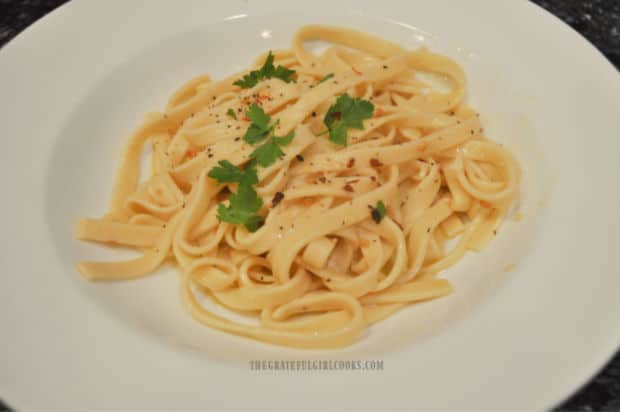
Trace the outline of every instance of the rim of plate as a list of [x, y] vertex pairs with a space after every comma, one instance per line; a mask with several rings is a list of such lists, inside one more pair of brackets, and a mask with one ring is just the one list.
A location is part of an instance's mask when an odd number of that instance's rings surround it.
[[[165, 409], [213, 406], [244, 409], [269, 400], [269, 408], [320, 408], [326, 405], [346, 407], [473, 409], [546, 409], [555, 406], [588, 381], [620, 346], [620, 303], [614, 303], [613, 289], [620, 284], [613, 276], [620, 274], [612, 259], [613, 235], [620, 227], [612, 212], [620, 206], [620, 195], [609, 189], [620, 172], [620, 164], [613, 160], [620, 146], [613, 138], [618, 129], [614, 122], [614, 108], [620, 107], [620, 77], [610, 62], [578, 33], [545, 10], [528, 2], [495, 2], [478, 0], [462, 3], [350, 0], [336, 4], [327, 0], [314, 0], [313, 9], [341, 15], [373, 16], [418, 29], [482, 55], [521, 85], [519, 75], [529, 76], [538, 70], [540, 78], [532, 77], [539, 101], [534, 103], [548, 120], [545, 137], [563, 146], [556, 160], [562, 167], [547, 201], [545, 227], [519, 276], [513, 276], [477, 310], [461, 322], [404, 353], [385, 355], [394, 369], [380, 374], [335, 373], [288, 375], [269, 373], [257, 374], [191, 353], [173, 350], [127, 328], [73, 288], [50, 243], [44, 210], [46, 174], [57, 134], [86, 93], [113, 68], [161, 40], [217, 22], [255, 16], [298, 16], [299, 3], [274, 0], [255, 2], [236, 0], [215, 3], [192, 0], [177, 4], [165, 1], [99, 2], [70, 1], [23, 31], [0, 51], [0, 104], [6, 136], [2, 164], [2, 187], [7, 198], [0, 209], [8, 219], [1, 238], [7, 283], [0, 291], [0, 324], [7, 340], [1, 352], [0, 395], [12, 408], [116, 407]], [[425, 373], [412, 376], [394, 365], [409, 361]], [[282, 397], [271, 396], [274, 386], [287, 390]], [[481, 358], [489, 367], [475, 368]]]

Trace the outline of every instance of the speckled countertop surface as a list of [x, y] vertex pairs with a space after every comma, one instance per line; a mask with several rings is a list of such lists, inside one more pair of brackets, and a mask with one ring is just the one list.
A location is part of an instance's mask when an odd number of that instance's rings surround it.
[[[532, 0], [573, 27], [591, 42], [620, 70], [620, 0], [597, 0], [587, 1], [565, 0]], [[558, 411], [620, 411], [620, 353], [618, 353], [590, 383], [557, 408]], [[50, 11], [68, 0], [0, 0], [0, 47], [9, 41], [20, 32]], [[0, 410], [9, 410], [10, 399], [5, 399], [5, 405], [0, 400]]]

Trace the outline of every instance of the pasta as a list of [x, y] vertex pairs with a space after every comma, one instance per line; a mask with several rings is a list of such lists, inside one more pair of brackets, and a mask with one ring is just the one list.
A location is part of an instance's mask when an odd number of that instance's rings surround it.
[[[101, 219], [79, 219], [76, 238], [137, 249], [142, 255], [126, 262], [79, 262], [76, 269], [89, 281], [132, 279], [150, 275], [167, 260], [179, 267], [182, 301], [192, 317], [208, 327], [274, 344], [307, 348], [343, 347], [356, 341], [364, 329], [408, 305], [448, 295], [453, 290], [449, 281], [437, 275], [458, 261], [468, 251], [480, 251], [494, 235], [518, 194], [520, 173], [518, 163], [506, 149], [486, 138], [478, 114], [465, 104], [465, 75], [454, 61], [423, 48], [412, 51], [364, 33], [336, 27], [304, 26], [295, 34], [291, 49], [261, 54], [252, 68], [219, 81], [203, 75], [189, 81], [171, 96], [164, 111], [149, 114], [129, 139], [119, 168], [109, 209]], [[255, 324], [237, 323], [207, 310], [200, 300], [211, 299], [234, 312], [254, 315]], [[322, 40], [332, 44], [320, 57], [309, 52], [303, 44], [309, 40]], [[150, 145], [150, 176], [140, 180], [140, 155]]]

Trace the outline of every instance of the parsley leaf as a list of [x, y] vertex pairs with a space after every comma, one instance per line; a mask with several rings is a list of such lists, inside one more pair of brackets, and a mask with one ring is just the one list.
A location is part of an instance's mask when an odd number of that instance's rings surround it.
[[329, 132], [329, 140], [337, 144], [347, 146], [347, 129], [351, 128], [358, 129], [363, 129], [363, 120], [373, 117], [374, 105], [369, 101], [357, 98], [352, 98], [346, 93], [339, 96], [335, 104], [329, 108], [324, 118], [324, 123], [327, 127]]
[[254, 232], [263, 224], [263, 218], [256, 214], [264, 203], [255, 190], [251, 185], [244, 183], [240, 183], [237, 192], [232, 194], [230, 197], [228, 206], [222, 203], [218, 204], [217, 215], [218, 220], [234, 224], [243, 224], [249, 231]]
[[218, 162], [218, 166], [216, 166], [210, 170], [208, 176], [218, 181], [218, 183], [244, 183], [250, 185], [258, 183], [258, 178], [256, 170], [254, 167], [250, 166], [243, 170], [234, 165], [229, 160], [222, 160]]
[[267, 167], [274, 163], [279, 158], [283, 157], [284, 153], [281, 148], [281, 146], [289, 145], [294, 137], [294, 131], [292, 131], [284, 137], [278, 137], [274, 136], [269, 139], [268, 142], [262, 145], [253, 151], [250, 156], [262, 167]]
[[229, 108], [226, 113], [226, 115], [230, 117], [235, 120], [237, 120], [236, 114], [234, 110], [231, 108]]
[[278, 78], [282, 80], [287, 83], [294, 82], [294, 79], [292, 79], [292, 76], [296, 73], [295, 70], [289, 69], [284, 66], [277, 66], [273, 72], [270, 75], [266, 76], [269, 78], [273, 77]]
[[222, 203], [218, 204], [217, 215], [218, 220], [228, 222], [234, 224], [242, 224], [250, 231], [255, 231], [262, 225], [263, 219], [257, 212], [261, 209], [263, 202], [257, 193], [253, 186], [259, 181], [255, 164], [252, 162], [243, 170], [226, 160], [222, 160], [209, 173], [209, 177], [215, 179], [220, 183], [239, 183], [237, 192], [230, 195], [228, 207]]
[[379, 201], [376, 206], [376, 207], [372, 209], [371, 214], [372, 219], [378, 224], [386, 216], [387, 212], [387, 211], [386, 207], [382, 201]]
[[233, 84], [245, 89], [254, 87], [261, 80], [272, 78], [278, 78], [288, 83], [293, 82], [292, 77], [296, 72], [283, 66], [278, 66], [276, 67], [273, 65], [274, 57], [270, 50], [264, 64], [259, 70], [255, 70], [243, 76], [243, 78], [236, 81]]
[[318, 81], [317, 85], [322, 83], [334, 77], [334, 73], [330, 73], [328, 74]]
[[251, 144], [254, 144], [259, 142], [266, 138], [271, 132], [274, 126], [269, 127], [270, 116], [264, 112], [262, 108], [256, 104], [254, 102], [245, 113], [248, 119], [252, 122], [250, 126], [243, 137], [245, 141]]

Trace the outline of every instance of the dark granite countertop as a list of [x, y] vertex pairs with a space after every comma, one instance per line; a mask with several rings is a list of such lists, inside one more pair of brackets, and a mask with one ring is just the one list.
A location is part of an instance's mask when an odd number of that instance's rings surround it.
[[[566, 22], [590, 41], [620, 70], [620, 0], [595, 0], [589, 1], [567, 0], [532, 0]], [[557, 411], [620, 411], [620, 351], [589, 383], [564, 403], [557, 407]], [[68, 0], [0, 0], [0, 48], [20, 32], [50, 11]], [[7, 405], [0, 402], [0, 410], [9, 410]], [[10, 406], [10, 399], [6, 400]]]

